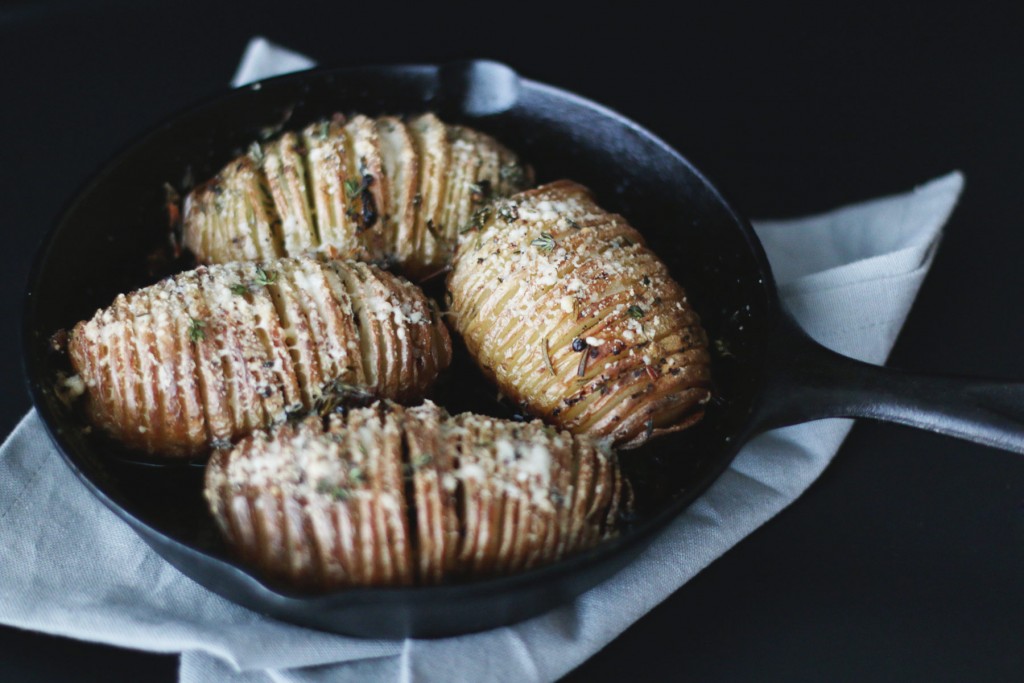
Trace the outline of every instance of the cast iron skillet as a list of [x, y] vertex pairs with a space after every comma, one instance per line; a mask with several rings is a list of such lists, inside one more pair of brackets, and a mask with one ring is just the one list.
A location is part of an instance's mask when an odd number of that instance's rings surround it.
[[[441, 66], [419, 65], [320, 70], [278, 78], [224, 94], [164, 122], [108, 163], [67, 206], [40, 249], [30, 278], [24, 316], [25, 371], [34, 402], [60, 453], [89, 489], [169, 562], [199, 583], [233, 601], [284, 620], [334, 632], [367, 637], [441, 637], [517, 622], [565, 603], [605, 579], [636, 557], [662, 528], [715, 480], [750, 436], [772, 427], [833, 416], [866, 417], [902, 423], [1024, 453], [1024, 398], [1020, 385], [912, 375], [870, 366], [833, 354], [808, 338], [780, 306], [770, 268], [754, 232], [701, 173], [655, 136], [614, 112], [566, 92], [522, 78], [503, 65], [478, 61]], [[717, 397], [700, 426], [624, 455], [624, 464], [636, 488], [638, 505], [618, 538], [558, 564], [507, 578], [422, 588], [348, 590], [321, 596], [305, 596], [268, 583], [231, 560], [208, 519], [200, 494], [200, 467], [146, 467], [133, 463], [114, 445], [84, 431], [82, 420], [65, 409], [50, 390], [54, 375], [66, 360], [48, 350], [48, 337], [110, 303], [116, 294], [154, 281], [146, 258], [166, 242], [165, 183], [181, 186], [183, 177], [207, 178], [254, 140], [281, 124], [294, 128], [335, 112], [412, 114], [428, 110], [494, 134], [534, 165], [542, 182], [568, 176], [591, 187], [602, 206], [625, 215], [648, 239], [687, 290], [717, 349], [713, 364]], [[453, 412], [468, 410], [511, 416], [462, 354], [436, 398]]]

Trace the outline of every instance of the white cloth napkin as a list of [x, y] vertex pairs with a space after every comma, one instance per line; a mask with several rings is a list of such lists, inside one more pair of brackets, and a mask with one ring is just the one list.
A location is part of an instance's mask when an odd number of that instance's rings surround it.
[[[670, 525], [642, 556], [614, 577], [568, 605], [524, 623], [474, 635], [435, 641], [367, 641], [327, 634], [281, 623], [230, 603], [189, 580], [155, 554], [122, 521], [91, 496], [61, 461], [33, 410], [0, 448], [0, 622], [22, 628], [156, 652], [182, 652], [180, 678], [183, 682], [450, 681], [549, 681], [560, 677], [590, 656], [718, 557], [797, 498], [826, 468], [852, 424], [846, 420], [830, 420], [773, 431], [752, 441], [708, 492]], [[797, 220], [760, 222], [756, 227], [779, 279], [783, 298], [810, 334], [835, 350], [874, 363], [884, 362], [928, 269], [943, 226], [958, 199], [964, 179], [956, 171], [905, 194], [880, 199]], [[235, 81], [239, 84], [312, 63], [258, 39], [250, 45]]]

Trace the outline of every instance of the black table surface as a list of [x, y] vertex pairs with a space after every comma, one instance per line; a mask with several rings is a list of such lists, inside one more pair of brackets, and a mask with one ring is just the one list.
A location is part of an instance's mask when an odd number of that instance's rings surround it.
[[[708, 173], [748, 216], [800, 215], [908, 188], [956, 168], [966, 173], [966, 191], [889, 364], [903, 369], [1024, 378], [1024, 321], [1019, 300], [1024, 289], [1024, 21], [1014, 5], [928, 4], [837, 12], [813, 5], [788, 11], [684, 4], [665, 15], [632, 1], [603, 10], [546, 5], [501, 7], [338, 3], [324, 8], [293, 3], [231, 5], [179, 2], [19, 3], [0, 6], [0, 219], [7, 244], [0, 252], [0, 314], [11, 330], [0, 338], [0, 366], [7, 390], [0, 394], [0, 431], [9, 431], [30, 404], [20, 374], [17, 325], [30, 258], [55, 214], [96, 166], [147, 126], [228, 83], [248, 38], [259, 33], [328, 63], [357, 64], [493, 57], [525, 74], [584, 94], [632, 117], [667, 139]], [[791, 507], [722, 557], [576, 671], [567, 680], [805, 680], [1020, 681], [1024, 673], [1024, 458], [904, 428], [859, 423], [821, 479]], [[0, 681], [173, 681], [176, 657], [142, 653], [0, 627]]]

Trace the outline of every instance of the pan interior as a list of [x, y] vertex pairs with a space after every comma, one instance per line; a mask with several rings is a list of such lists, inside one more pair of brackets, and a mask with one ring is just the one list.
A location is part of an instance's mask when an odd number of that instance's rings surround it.
[[[495, 135], [533, 165], [541, 182], [567, 177], [588, 185], [604, 208], [623, 214], [648, 240], [686, 290], [712, 339], [715, 398], [700, 426], [623, 455], [623, 463], [635, 487], [637, 508], [620, 540], [573, 563], [583, 572], [620, 548], [651, 537], [652, 530], [691, 501], [727, 464], [742, 440], [757, 389], [765, 334], [775, 308], [773, 286], [760, 248], [747, 225], [695, 169], [651, 135], [605, 109], [552, 88], [520, 79], [502, 66], [479, 62], [441, 69], [429, 66], [326, 70], [272, 80], [218, 97], [155, 129], [108, 164], [66, 208], [39, 255], [31, 281], [25, 316], [26, 369], [37, 408], [72, 465], [117, 507], [158, 534], [211, 557], [230, 560], [201, 501], [201, 467], [149, 468], [106, 456], [127, 455], [117, 445], [82, 430], [83, 422], [64, 408], [51, 391], [53, 379], [65, 360], [48, 351], [48, 337], [110, 303], [115, 295], [155, 281], [176, 264], [161, 264], [151, 257], [167, 247], [166, 187], [181, 189], [186, 177], [204, 180], [266, 132], [284, 127], [293, 129], [332, 113], [405, 114], [434, 111], [445, 119], [470, 125]], [[484, 381], [465, 354], [460, 352], [434, 398], [453, 413], [469, 409], [509, 418], [515, 407], [497, 401], [495, 389]], [[578, 585], [579, 591], [603, 577], [599, 572]], [[532, 572], [541, 582], [550, 568]]]

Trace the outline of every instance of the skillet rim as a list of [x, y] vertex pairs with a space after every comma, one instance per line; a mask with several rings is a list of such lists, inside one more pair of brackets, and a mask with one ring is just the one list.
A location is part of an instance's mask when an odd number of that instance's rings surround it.
[[[766, 351], [772, 328], [782, 315], [776, 284], [763, 247], [747, 218], [735, 210], [720, 189], [689, 160], [654, 133], [615, 110], [563, 88], [520, 76], [513, 68], [491, 60], [462, 60], [442, 63], [374, 64], [359, 66], [323, 66], [264, 79], [237, 87], [225, 87], [169, 114], [123, 143], [67, 198], [36, 246], [26, 285], [21, 320], [21, 366], [35, 410], [62, 459], [88, 490], [121, 519], [166, 561], [177, 567], [158, 546], [169, 546], [193, 562], [218, 564], [218, 570], [279, 607], [297, 602], [333, 610], [348, 604], [442, 603], [456, 598], [509, 592], [538, 583], [553, 583], [596, 564], [611, 563], [628, 555], [631, 562], [669, 524], [710, 488], [727, 468], [754, 431], [753, 416], [764, 392]], [[79, 457], [63, 435], [61, 417], [51, 412], [43, 394], [44, 368], [38, 366], [37, 346], [42, 340], [32, 334], [36, 308], [33, 296], [52, 251], [54, 240], [76, 205], [131, 153], [157, 134], [180, 124], [181, 120], [233, 98], [259, 84], [296, 81], [379, 71], [442, 75], [446, 69], [482, 64], [497, 65], [514, 73], [521, 90], [534, 90], [586, 109], [647, 140], [694, 175], [733, 221], [758, 269], [764, 298], [765, 341], [756, 352], [759, 376], [755, 379], [751, 405], [742, 428], [733, 432], [728, 447], [713, 455], [714, 466], [661, 509], [626, 532], [606, 540], [591, 549], [547, 565], [510, 575], [449, 584], [399, 587], [353, 587], [320, 594], [293, 593], [261, 578], [258, 573], [228, 556], [221, 557], [187, 543], [155, 527], [116, 502], [110, 495], [79, 466]], [[621, 564], [601, 582], [621, 569]]]

